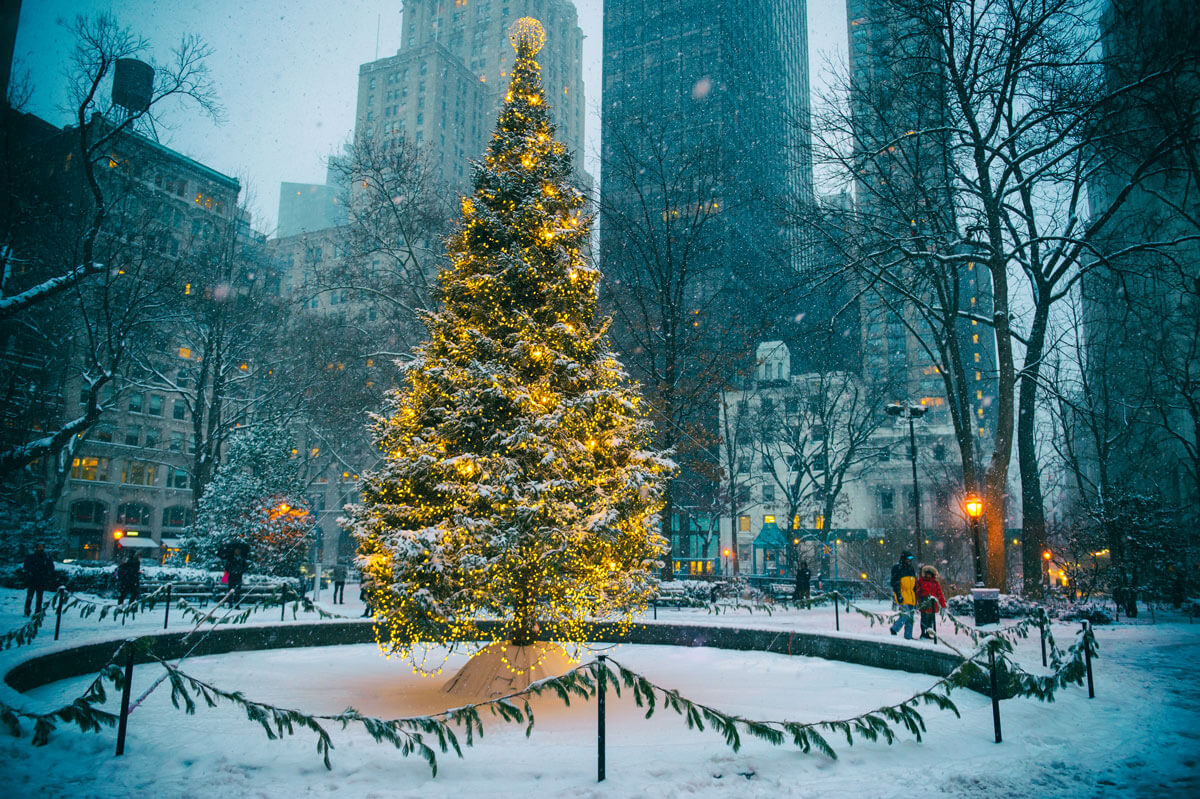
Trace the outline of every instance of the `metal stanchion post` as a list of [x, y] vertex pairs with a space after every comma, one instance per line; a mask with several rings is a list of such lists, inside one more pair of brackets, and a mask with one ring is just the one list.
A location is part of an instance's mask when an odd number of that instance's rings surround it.
[[286, 604], [286, 597], [288, 588], [286, 584], [282, 584], [280, 591], [281, 613], [281, 622], [285, 620]]
[[1084, 635], [1084, 639], [1083, 643], [1084, 647], [1085, 664], [1089, 696], [1089, 698], [1095, 698], [1090, 647], [1089, 638], [1089, 622], [1083, 621], [1082, 623]]
[[996, 744], [1002, 742], [1001, 726], [999, 706], [999, 696], [995, 657], [994, 648], [989, 644], [989, 663], [991, 694], [995, 739]]
[[597, 744], [598, 748], [597, 775], [597, 782], [605, 781], [605, 707], [607, 672], [606, 656], [601, 654], [598, 658], [600, 666], [598, 676], [597, 703], [598, 713]]
[[835, 625], [835, 630], [840, 631], [839, 603], [839, 598], [838, 593], [834, 592]]
[[1041, 650], [1041, 656], [1043, 667], [1047, 666], [1046, 633], [1046, 620], [1044, 616], [1039, 619]]
[[171, 606], [172, 584], [167, 584], [165, 604], [164, 621], [163, 628], [164, 630], [168, 628], [170, 608]]
[[60, 587], [56, 593], [57, 604], [54, 640], [59, 640], [63, 607], [65, 603], [65, 589]]
[[116, 755], [120, 757], [124, 753], [131, 692], [131, 687], [135, 656], [134, 639], [127, 639], [128, 653], [123, 686], [116, 749]]

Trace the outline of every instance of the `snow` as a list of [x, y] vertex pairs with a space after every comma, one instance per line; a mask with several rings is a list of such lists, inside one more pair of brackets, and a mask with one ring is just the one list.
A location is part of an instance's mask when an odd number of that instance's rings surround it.
[[[332, 771], [325, 771], [308, 732], [274, 742], [233, 706], [201, 707], [190, 717], [171, 707], [166, 687], [157, 691], [131, 716], [126, 755], [114, 758], [115, 730], [89, 735], [60, 725], [45, 748], [33, 748], [28, 739], [0, 738], [5, 786], [11, 796], [113, 797], [117, 796], [412, 797], [506, 796], [532, 788], [538, 797], [861, 797], [934, 796], [1179, 797], [1200, 795], [1200, 697], [1195, 689], [1200, 660], [1200, 626], [1160, 611], [1157, 625], [1145, 621], [1097, 628], [1096, 699], [1088, 700], [1086, 688], [1068, 687], [1052, 705], [1018, 698], [1001, 703], [1004, 743], [994, 744], [989, 700], [966, 690], [952, 694], [963, 716], [922, 707], [928, 732], [921, 744], [902, 734], [895, 745], [834, 742], [838, 761], [743, 737], [741, 751], [731, 751], [718, 734], [689, 730], [681, 717], [660, 710], [648, 721], [627, 694], [608, 697], [606, 782], [597, 785], [595, 704], [547, 697], [534, 701], [536, 723], [528, 741], [522, 727], [484, 715], [485, 737], [459, 757], [441, 754], [436, 779], [422, 761], [375, 742], [359, 727], [326, 726], [333, 738]], [[930, 685], [935, 678], [816, 659], [703, 648], [620, 646], [603, 650], [618, 662], [695, 700], [757, 719], [821, 720], [846, 717], [906, 698]], [[440, 690], [447, 676], [420, 678], [402, 661], [384, 659], [372, 645], [238, 653], [186, 660], [184, 671], [255, 699], [312, 712], [335, 713], [351, 705], [368, 714], [387, 718], [429, 712], [447, 704]], [[831, 609], [710, 616], [704, 610], [658, 610], [659, 621], [834, 632]], [[124, 625], [65, 616], [63, 642], [52, 642], [53, 623], [32, 645], [0, 653], [0, 669], [40, 651], [100, 638], [120, 638], [161, 629], [161, 612]], [[0, 700], [32, 710], [47, 710], [77, 695], [91, 677], [81, 677], [18, 695], [5, 685]], [[843, 635], [896, 641], [863, 618], [841, 613]], [[0, 631], [20, 625], [20, 592], [0, 590]], [[1040, 668], [1037, 640], [1022, 641], [1016, 654], [1031, 671]], [[134, 672], [135, 696], [157, 678], [162, 668], [146, 665]], [[347, 604], [327, 608], [353, 617], [361, 612], [351, 585]], [[1060, 645], [1070, 644], [1078, 624], [1054, 626]], [[464, 655], [452, 655], [447, 670], [462, 664]], [[950, 636], [952, 645], [967, 647], [966, 638]], [[279, 619], [268, 611], [257, 624]]]

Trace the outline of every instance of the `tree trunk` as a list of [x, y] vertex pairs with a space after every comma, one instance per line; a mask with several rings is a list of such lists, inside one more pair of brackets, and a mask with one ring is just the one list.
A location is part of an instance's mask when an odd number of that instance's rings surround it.
[[1023, 592], [1027, 596], [1040, 597], [1042, 593], [1042, 552], [1046, 544], [1044, 501], [1040, 480], [1040, 472], [1035, 440], [1037, 395], [1049, 310], [1048, 291], [1040, 288], [1026, 351], [1025, 364], [1021, 374], [1017, 421], [1018, 462], [1022, 489], [1022, 515], [1023, 519], [1022, 542]]

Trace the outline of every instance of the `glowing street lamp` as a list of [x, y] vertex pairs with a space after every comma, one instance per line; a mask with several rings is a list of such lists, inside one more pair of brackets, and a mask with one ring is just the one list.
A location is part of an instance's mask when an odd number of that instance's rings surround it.
[[964, 499], [964, 508], [968, 516], [973, 539], [975, 568], [975, 586], [984, 586], [983, 576], [982, 549], [980, 530], [980, 522], [983, 512], [983, 502], [978, 496], [971, 494]]

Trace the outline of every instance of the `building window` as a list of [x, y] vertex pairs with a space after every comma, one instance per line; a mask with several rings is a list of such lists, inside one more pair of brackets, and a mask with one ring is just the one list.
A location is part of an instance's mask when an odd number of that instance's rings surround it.
[[183, 452], [184, 433], [180, 431], [171, 431], [169, 435], [168, 448], [171, 452]]
[[91, 432], [90, 437], [94, 440], [106, 443], [112, 443], [114, 439], [114, 430], [110, 425], [102, 424], [95, 427]]
[[186, 419], [187, 409], [185, 400], [177, 399], [173, 401], [173, 418], [177, 420], [182, 420]]
[[144, 395], [139, 392], [138, 393], [134, 393], [129, 396], [128, 407], [129, 412], [134, 413], [142, 413], [143, 409]]
[[186, 469], [174, 467], [168, 470], [167, 481], [168, 487], [172, 488], [183, 489], [189, 488], [190, 484], [189, 476]]
[[884, 489], [879, 492], [880, 508], [883, 513], [891, 513], [894, 509], [894, 492], [890, 489]]
[[93, 526], [103, 526], [106, 514], [106, 507], [103, 503], [94, 501], [80, 501], [71, 504], [71, 523]]
[[192, 511], [190, 507], [182, 505], [168, 507], [163, 509], [162, 516], [162, 525], [165, 527], [176, 527], [178, 528], [190, 526], [192, 522]]
[[141, 439], [141, 428], [136, 426], [127, 428], [125, 435], [124, 442], [127, 446], [139, 446]]
[[746, 515], [740, 515], [739, 518], [739, 528], [738, 528], [740, 532], [750, 532], [750, 516]]
[[121, 482], [127, 484], [152, 486], [155, 482], [156, 465], [151, 463], [131, 460], [127, 462], [122, 474]]
[[938, 443], [933, 446], [933, 456], [936, 461], [944, 461], [946, 452], [944, 444]]
[[163, 416], [164, 397], [160, 395], [150, 394], [148, 404], [147, 413], [156, 416]]
[[771, 484], [764, 484], [762, 487], [762, 498], [765, 503], [775, 502], [775, 486]]
[[156, 428], [146, 428], [145, 435], [145, 447], [150, 449], [157, 448], [159, 444], [159, 430]]
[[73, 459], [72, 464], [71, 477], [75, 479], [93, 481], [108, 481], [108, 471], [109, 463], [108, 458], [84, 457]]
[[122, 525], [145, 525], [150, 524], [150, 508], [145, 504], [134, 502], [122, 503], [118, 508], [118, 512], [116, 522]]

